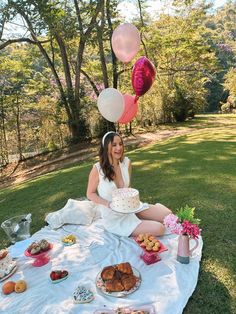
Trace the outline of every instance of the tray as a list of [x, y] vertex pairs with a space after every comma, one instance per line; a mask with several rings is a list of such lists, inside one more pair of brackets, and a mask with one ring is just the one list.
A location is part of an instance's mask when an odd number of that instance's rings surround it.
[[127, 314], [134, 313], [136, 312], [137, 314], [141, 311], [142, 311], [147, 314], [156, 314], [154, 307], [151, 305], [146, 305], [140, 306], [136, 305], [138, 306], [124, 307], [120, 307], [116, 309], [110, 309], [106, 308], [102, 309], [99, 309], [94, 312], [94, 314]]
[[10, 273], [9, 273], [5, 276], [0, 279], [0, 283], [1, 282], [5, 280], [14, 274], [17, 269], [17, 268], [16, 264], [13, 269], [12, 269]]
[[168, 249], [159, 239], [158, 242], [160, 243], [160, 247], [159, 251], [155, 251], [151, 250], [150, 251], [145, 248], [139, 245], [143, 242], [137, 240], [137, 237], [134, 238], [135, 241], [145, 253], [151, 254], [158, 253], [158, 254], [168, 250]]

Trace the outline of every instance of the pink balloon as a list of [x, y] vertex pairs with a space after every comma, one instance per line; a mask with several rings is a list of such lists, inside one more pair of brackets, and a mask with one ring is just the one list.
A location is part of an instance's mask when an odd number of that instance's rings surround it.
[[126, 124], [127, 123], [131, 121], [135, 116], [137, 112], [138, 108], [138, 104], [137, 100], [135, 96], [127, 95], [129, 94], [124, 94], [123, 96], [125, 104], [124, 111], [122, 115], [118, 121], [120, 123]]
[[142, 96], [143, 95], [149, 90], [153, 83], [156, 75], [156, 71], [154, 65], [145, 57], [140, 57], [135, 63], [132, 72], [132, 85], [136, 95], [138, 96]]
[[139, 50], [141, 41], [139, 32], [137, 28], [133, 25], [129, 23], [125, 23], [120, 25], [114, 30], [111, 41], [112, 45], [112, 48], [117, 58], [123, 62], [126, 63], [132, 60]]

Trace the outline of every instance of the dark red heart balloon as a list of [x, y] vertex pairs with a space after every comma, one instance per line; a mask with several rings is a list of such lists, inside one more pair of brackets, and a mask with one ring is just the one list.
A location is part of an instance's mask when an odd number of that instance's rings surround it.
[[150, 62], [148, 58], [144, 57], [140, 57], [135, 63], [132, 72], [132, 84], [134, 91], [137, 96], [141, 96], [143, 95], [149, 90], [153, 83], [156, 75], [156, 71], [154, 65]]

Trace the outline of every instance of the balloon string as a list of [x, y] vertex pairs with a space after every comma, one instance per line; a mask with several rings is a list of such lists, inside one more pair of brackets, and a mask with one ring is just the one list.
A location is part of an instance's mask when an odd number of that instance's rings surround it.
[[123, 63], [123, 69], [124, 73], [123, 78], [124, 76], [124, 81], [126, 84], [126, 65], [127, 64]]

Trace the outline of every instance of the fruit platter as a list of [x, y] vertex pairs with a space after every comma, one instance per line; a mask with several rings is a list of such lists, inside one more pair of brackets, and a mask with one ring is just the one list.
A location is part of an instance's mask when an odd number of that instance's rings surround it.
[[35, 260], [31, 266], [40, 267], [48, 263], [50, 259], [48, 256], [48, 252], [52, 249], [53, 245], [53, 244], [44, 239], [42, 239], [42, 240], [31, 243], [29, 247], [24, 251], [25, 256], [30, 257], [35, 259]]
[[62, 238], [62, 241], [63, 245], [68, 246], [70, 246], [76, 243], [76, 236], [72, 234], [68, 235]]
[[66, 279], [67, 279], [68, 275], [68, 271], [66, 270], [52, 270], [50, 274], [50, 278], [51, 282], [55, 284], [56, 283], [58, 283]]
[[156, 237], [150, 234], [146, 233], [144, 234], [140, 234], [134, 239], [143, 250], [144, 251], [140, 256], [141, 259], [147, 264], [152, 264], [161, 260], [159, 253], [163, 252], [168, 250]]

